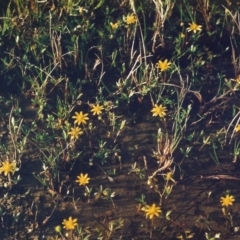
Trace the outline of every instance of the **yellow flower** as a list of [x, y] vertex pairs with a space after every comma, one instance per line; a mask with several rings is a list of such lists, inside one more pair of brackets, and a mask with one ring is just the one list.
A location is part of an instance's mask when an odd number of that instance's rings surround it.
[[119, 26], [119, 22], [114, 23], [110, 22], [110, 25], [113, 30], [117, 29]]
[[152, 115], [155, 116], [164, 117], [166, 114], [166, 107], [164, 107], [161, 105], [159, 106], [155, 104], [153, 109], [150, 111], [154, 114]]
[[157, 64], [156, 62], [156, 68], [159, 68], [162, 72], [165, 71], [170, 68], [171, 62], [168, 62], [167, 58], [165, 61], [163, 61], [159, 60]]
[[235, 129], [235, 132], [239, 132], [240, 130], [240, 125], [239, 123]]
[[100, 115], [101, 114], [103, 109], [104, 109], [104, 107], [99, 105], [98, 103], [97, 105], [93, 105], [92, 108], [91, 112], [93, 112], [93, 115]]
[[89, 183], [90, 177], [89, 179], [88, 174], [83, 175], [82, 173], [76, 178], [79, 178], [75, 181], [80, 183], [79, 184], [81, 187], [81, 185], [85, 185]]
[[137, 21], [136, 15], [135, 17], [133, 14], [128, 14], [124, 19], [124, 23], [125, 21], [128, 25], [133, 24]]
[[9, 161], [6, 161], [2, 163], [2, 167], [0, 167], [0, 173], [3, 173], [3, 171], [5, 176], [6, 176], [11, 172], [13, 175], [16, 170], [16, 163], [14, 162], [10, 163]]
[[78, 139], [79, 137], [79, 135], [83, 134], [83, 130], [82, 132], [81, 128], [77, 127], [74, 127], [70, 129], [72, 130], [67, 134], [71, 135], [71, 139]]
[[79, 225], [77, 223], [77, 219], [72, 219], [72, 217], [69, 217], [68, 221], [67, 219], [64, 219], [62, 223], [63, 224], [63, 228], [65, 228], [67, 230], [72, 230], [76, 227], [75, 226]]
[[229, 194], [228, 193], [225, 197], [221, 197], [220, 200], [220, 201], [222, 205], [223, 206], [227, 206], [232, 205], [235, 200], [234, 196], [229, 196]]
[[162, 212], [160, 207], [157, 207], [156, 204], [152, 204], [152, 206], [148, 205], [147, 205], [141, 209], [145, 212], [146, 218], [150, 217], [148, 218], [151, 219], [155, 216], [158, 217], [160, 216], [158, 215]]
[[89, 114], [83, 114], [82, 110], [81, 112], [78, 112], [80, 113], [75, 112], [76, 116], [71, 117], [74, 119], [77, 119], [73, 122], [76, 124], [80, 125], [82, 122], [82, 124], [86, 124], [86, 120], [89, 120], [88, 115]]
[[188, 32], [193, 31], [195, 34], [197, 31], [201, 31], [202, 29], [201, 30], [202, 26], [201, 25], [197, 25], [197, 24], [193, 22], [193, 23], [190, 24], [189, 22], [189, 26], [190, 25], [188, 29], [187, 27], [187, 30]]

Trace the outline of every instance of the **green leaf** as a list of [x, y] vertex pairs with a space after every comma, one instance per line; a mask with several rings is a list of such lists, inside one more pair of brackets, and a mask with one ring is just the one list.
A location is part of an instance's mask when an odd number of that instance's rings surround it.
[[101, 0], [98, 5], [94, 8], [94, 10], [99, 8], [104, 4], [105, 0]]

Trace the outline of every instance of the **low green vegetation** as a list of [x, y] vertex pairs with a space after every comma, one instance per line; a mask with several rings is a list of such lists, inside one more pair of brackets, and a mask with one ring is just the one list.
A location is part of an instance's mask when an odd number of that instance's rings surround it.
[[101, 240], [128, 239], [227, 239], [238, 234], [239, 220], [238, 212], [240, 195], [238, 189], [240, 177], [239, 167], [240, 97], [240, 2], [227, 0], [142, 0], [136, 1], [56, 0], [7, 0], [0, 7], [0, 110], [1, 114], [0, 129], [0, 239], [47, 239], [78, 240], [97, 239]]

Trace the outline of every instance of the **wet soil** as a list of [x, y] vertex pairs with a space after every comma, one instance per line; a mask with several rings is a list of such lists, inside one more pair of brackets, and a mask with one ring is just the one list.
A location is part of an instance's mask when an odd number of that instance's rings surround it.
[[[42, 170], [41, 160], [35, 152], [33, 147], [29, 147], [22, 160], [22, 166], [20, 171], [21, 181], [9, 191], [1, 187], [1, 199], [0, 206], [1, 214], [0, 227], [1, 239], [11, 240], [16, 239], [57, 239], [54, 227], [61, 224], [62, 220], [71, 216], [78, 219], [80, 225], [89, 229], [101, 228], [103, 232], [108, 232], [109, 222], [122, 218], [123, 226], [114, 233], [109, 239], [150, 239], [150, 233], [152, 228], [152, 239], [176, 239], [176, 236], [189, 229], [196, 234], [193, 239], [205, 239], [204, 235], [206, 231], [212, 236], [217, 233], [221, 233], [221, 239], [240, 239], [240, 233], [238, 229], [240, 225], [240, 219], [238, 215], [240, 204], [238, 204], [240, 183], [240, 169], [238, 163], [233, 163], [228, 150], [219, 151], [220, 164], [216, 164], [211, 158], [208, 151], [195, 147], [190, 156], [184, 160], [179, 169], [180, 156], [177, 149], [174, 157], [176, 168], [174, 177], [176, 184], [168, 198], [163, 199], [162, 207], [163, 215], [171, 211], [170, 220], [156, 218], [153, 223], [145, 218], [142, 212], [137, 210], [138, 203], [135, 198], [140, 198], [143, 193], [146, 197], [146, 202], [150, 204], [159, 202], [159, 195], [147, 185], [147, 176], [156, 170], [157, 160], [153, 157], [153, 153], [156, 149], [156, 137], [157, 131], [160, 126], [159, 122], [150, 122], [143, 119], [134, 125], [129, 119], [127, 126], [119, 137], [118, 142], [122, 159], [122, 167], [114, 158], [107, 164], [102, 166], [105, 172], [115, 169], [116, 173], [110, 177], [115, 181], [111, 181], [99, 167], [90, 166], [86, 163], [76, 161], [74, 168], [70, 173], [60, 193], [54, 192], [46, 188], [34, 177], [32, 173], [39, 174]], [[103, 199], [86, 201], [87, 199], [83, 194], [83, 189], [75, 184], [76, 175], [83, 171], [88, 173], [92, 180], [88, 187], [97, 188], [101, 185], [105, 188], [110, 188], [115, 194], [113, 200], [114, 206], [110, 200]], [[237, 201], [231, 209], [232, 217], [232, 223], [223, 215], [220, 203], [220, 198], [228, 189]], [[130, 173], [131, 165], [135, 162], [144, 167], [144, 157], [147, 161], [148, 167], [142, 179], [134, 173]], [[164, 187], [164, 179], [159, 175], [158, 179], [159, 189]], [[90, 239], [97, 239], [97, 233], [92, 232]], [[151, 224], [155, 225], [153, 230]], [[108, 239], [105, 235], [104, 239]]]

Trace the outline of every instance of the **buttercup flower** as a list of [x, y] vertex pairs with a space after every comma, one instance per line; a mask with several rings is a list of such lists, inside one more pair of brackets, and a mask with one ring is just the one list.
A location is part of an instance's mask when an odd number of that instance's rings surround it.
[[150, 111], [154, 114], [152, 115], [155, 116], [164, 117], [166, 114], [166, 107], [164, 107], [161, 105], [159, 106], [155, 104], [153, 109]]
[[118, 22], [114, 23], [110, 22], [110, 25], [113, 30], [117, 29], [119, 27], [119, 23]]
[[145, 206], [141, 209], [145, 212], [146, 218], [152, 219], [154, 216], [159, 217], [159, 214], [162, 212], [160, 207], [157, 207], [156, 204], [152, 204], [152, 206], [148, 205]]
[[201, 30], [202, 26], [201, 25], [197, 25], [197, 24], [193, 22], [193, 23], [190, 24], [189, 22], [189, 26], [190, 25], [187, 29], [188, 32], [193, 31], [195, 34], [197, 31], [201, 31], [202, 29]]
[[64, 219], [62, 223], [63, 224], [63, 228], [65, 228], [67, 230], [73, 230], [78, 224], [77, 223], [77, 219], [72, 219], [72, 217], [69, 217], [68, 221], [67, 219]]
[[78, 182], [80, 186], [83, 185], [85, 185], [89, 183], [90, 177], [89, 179], [88, 174], [83, 175], [82, 173], [76, 178], [79, 178], [75, 181]]
[[170, 68], [171, 62], [168, 62], [167, 58], [165, 61], [163, 61], [159, 60], [156, 64], [156, 68], [159, 68], [162, 72], [165, 71]]
[[73, 127], [72, 129], [71, 127], [71, 131], [67, 134], [71, 135], [71, 139], [78, 139], [81, 134], [82, 136], [83, 132], [81, 129], [82, 128], [77, 127]]
[[125, 21], [128, 25], [133, 24], [137, 21], [136, 15], [135, 17], [133, 14], [128, 14], [124, 19], [124, 23]]
[[86, 124], [86, 121], [89, 120], [88, 115], [89, 114], [83, 114], [82, 110], [81, 112], [77, 113], [76, 111], [75, 113], [76, 115], [71, 118], [75, 119], [74, 124], [76, 124], [80, 125], [82, 122], [82, 124]]
[[92, 108], [91, 112], [93, 112], [93, 115], [100, 115], [101, 114], [103, 109], [104, 109], [104, 107], [99, 105], [98, 103], [97, 105], [93, 105]]
[[235, 132], [239, 132], [240, 130], [240, 125], [239, 123], [235, 129]]
[[13, 175], [16, 170], [16, 163], [7, 161], [5, 161], [2, 163], [2, 167], [0, 167], [0, 173], [4, 173], [5, 177], [6, 176], [11, 172]]
[[226, 207], [230, 205], [232, 205], [235, 200], [234, 196], [229, 196], [229, 195], [228, 193], [225, 197], [221, 197], [220, 200], [220, 201], [222, 205], [222, 206], [226, 206]]

